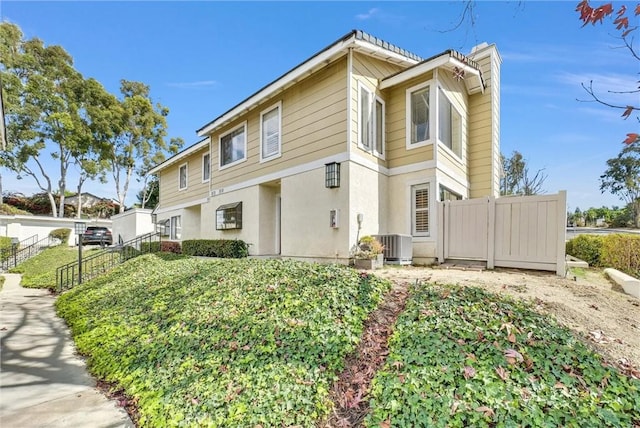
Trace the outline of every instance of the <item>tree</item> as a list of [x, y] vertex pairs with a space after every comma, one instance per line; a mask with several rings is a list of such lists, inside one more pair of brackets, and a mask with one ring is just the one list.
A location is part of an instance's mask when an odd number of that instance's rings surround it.
[[[580, 19], [583, 23], [583, 27], [589, 24], [595, 25], [604, 23], [605, 18], [612, 18], [616, 30], [620, 32], [620, 38], [624, 46], [630, 53], [633, 58], [640, 62], [640, 53], [634, 44], [633, 36], [638, 26], [629, 26], [629, 15], [632, 14], [636, 17], [640, 15], [640, 3], [637, 4], [631, 13], [625, 5], [621, 5], [615, 12], [611, 2], [603, 4], [594, 8], [591, 5], [589, 0], [583, 0], [577, 5], [576, 9], [580, 14]], [[588, 85], [582, 84], [583, 87], [593, 100], [601, 104], [614, 109], [622, 110], [622, 118], [627, 119], [635, 112], [640, 112], [640, 102], [633, 105], [626, 104], [616, 100], [617, 96], [628, 94], [640, 94], [640, 87], [637, 82], [631, 82], [637, 89], [626, 91], [607, 91], [607, 99], [597, 93], [593, 86], [593, 80]], [[636, 132], [627, 133], [626, 139], [622, 142], [629, 144], [640, 141], [640, 134]], [[640, 116], [636, 115], [636, 119], [640, 124]]]
[[500, 194], [504, 196], [507, 195], [534, 195], [544, 193], [543, 185], [547, 177], [543, 169], [539, 169], [533, 174], [530, 172], [528, 164], [520, 152], [514, 151], [508, 159], [501, 153], [502, 167], [500, 185]]
[[124, 211], [126, 197], [131, 179], [136, 170], [140, 171], [146, 165], [163, 160], [165, 152], [176, 153], [183, 144], [182, 139], [173, 139], [169, 142], [165, 141], [167, 122], [168, 108], [158, 104], [154, 104], [150, 96], [150, 87], [140, 82], [121, 80], [121, 93], [123, 97], [121, 101], [121, 112], [118, 122], [119, 129], [117, 133], [112, 139], [112, 150], [110, 158], [112, 175], [114, 179], [118, 201], [120, 205], [120, 212]]
[[600, 189], [603, 193], [607, 191], [619, 197], [631, 207], [635, 227], [640, 228], [640, 142], [637, 141], [624, 147], [617, 157], [607, 160], [607, 170], [600, 177]]
[[153, 209], [158, 205], [159, 201], [159, 184], [158, 179], [155, 175], [147, 176], [148, 177], [142, 190], [138, 193], [137, 198], [141, 208], [149, 208]]
[[[0, 26], [0, 76], [4, 84], [7, 127], [7, 150], [2, 150], [2, 164], [17, 173], [18, 177], [27, 176], [32, 177], [40, 189], [45, 192], [51, 205], [52, 216], [64, 216], [64, 201], [67, 173], [73, 161], [72, 152], [80, 150], [78, 143], [83, 139], [81, 120], [81, 96], [85, 79], [73, 66], [73, 58], [60, 46], [47, 46], [39, 39], [24, 40], [21, 30], [14, 24], [3, 22]], [[57, 189], [54, 189], [54, 178], [51, 170], [44, 165], [47, 155], [58, 162], [59, 171]], [[54, 195], [60, 195], [58, 208]]]

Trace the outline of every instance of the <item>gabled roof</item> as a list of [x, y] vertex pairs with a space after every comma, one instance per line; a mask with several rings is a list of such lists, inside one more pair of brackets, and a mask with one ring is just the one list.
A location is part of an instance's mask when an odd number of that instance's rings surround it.
[[154, 174], [167, 167], [202, 149], [203, 148], [208, 147], [209, 142], [209, 138], [207, 137], [203, 139], [192, 145], [161, 163], [157, 165], [153, 168], [146, 173], [148, 174]]
[[384, 89], [409, 80], [432, 70], [440, 67], [448, 69], [457, 74], [462, 78], [463, 75], [468, 94], [484, 92], [485, 87], [481, 71], [478, 63], [464, 55], [454, 50], [446, 50], [406, 69], [386, 77], [380, 82], [380, 89]]
[[216, 128], [231, 121], [239, 115], [254, 107], [266, 99], [284, 90], [315, 71], [347, 53], [349, 48], [364, 52], [370, 55], [379, 57], [387, 61], [408, 66], [416, 64], [423, 59], [419, 56], [359, 30], [353, 30], [333, 43], [265, 86], [232, 108], [197, 130], [198, 136], [204, 136]]

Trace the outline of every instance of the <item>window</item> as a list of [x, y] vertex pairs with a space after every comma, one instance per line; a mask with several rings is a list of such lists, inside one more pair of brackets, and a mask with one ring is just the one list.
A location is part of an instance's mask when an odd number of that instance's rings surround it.
[[187, 188], [187, 183], [188, 185], [187, 178], [187, 164], [184, 164], [179, 167], [179, 190], [183, 190]]
[[210, 153], [207, 153], [203, 155], [202, 160], [202, 181], [205, 182], [209, 181], [210, 179], [211, 164], [210, 159]]
[[430, 138], [430, 99], [430, 87], [426, 86], [414, 91], [409, 90], [408, 103], [408, 134], [409, 145], [416, 145], [420, 143], [426, 143]]
[[228, 167], [240, 162], [246, 160], [246, 123], [237, 128], [220, 137], [220, 167]]
[[453, 200], [461, 200], [462, 196], [454, 192], [443, 186], [440, 186], [440, 201]]
[[384, 156], [384, 136], [385, 130], [384, 125], [385, 111], [384, 102], [361, 84], [359, 87], [359, 109], [360, 113], [359, 128], [359, 140], [360, 146], [367, 151], [373, 152], [376, 156]]
[[429, 183], [413, 186], [412, 187], [412, 236], [429, 236]]
[[170, 239], [177, 240], [181, 239], [181, 216], [174, 216], [170, 218]]
[[216, 230], [242, 229], [242, 202], [231, 203], [223, 205], [217, 208], [216, 213]]
[[447, 97], [442, 89], [438, 89], [438, 109], [439, 115], [438, 138], [443, 144], [454, 152], [458, 157], [462, 157], [462, 116], [455, 108]]
[[277, 158], [281, 153], [281, 104], [279, 104], [271, 109], [261, 113], [261, 161]]

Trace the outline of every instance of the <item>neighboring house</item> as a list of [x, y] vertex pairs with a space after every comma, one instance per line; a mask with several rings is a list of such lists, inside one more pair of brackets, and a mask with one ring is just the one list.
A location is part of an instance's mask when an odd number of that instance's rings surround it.
[[156, 211], [160, 220], [168, 222], [170, 239], [241, 239], [251, 244], [250, 254], [328, 260], [347, 261], [359, 235], [400, 234], [412, 235], [414, 263], [432, 262], [436, 257], [436, 203], [440, 200], [499, 196], [500, 149], [499, 145], [500, 57], [494, 45], [480, 44], [467, 56], [451, 50], [424, 59], [363, 32], [354, 30], [196, 131], [204, 139], [150, 170], [160, 178], [160, 203]]
[[[81, 208], [91, 208], [97, 205], [97, 204], [106, 203], [119, 205], [119, 203], [111, 199], [103, 198], [97, 196], [87, 192], [83, 192], [80, 196], [81, 200]], [[78, 194], [71, 196], [65, 197], [65, 205], [70, 205], [77, 208], [78, 202]]]

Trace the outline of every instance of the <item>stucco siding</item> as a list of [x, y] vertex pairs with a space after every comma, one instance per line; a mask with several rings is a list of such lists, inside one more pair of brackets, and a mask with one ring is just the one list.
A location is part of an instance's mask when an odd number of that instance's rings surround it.
[[[239, 182], [252, 179], [307, 162], [345, 151], [347, 91], [347, 58], [343, 57], [257, 107], [227, 126], [218, 130], [212, 134], [212, 159], [214, 164], [212, 188], [223, 188]], [[281, 156], [261, 163], [260, 154], [260, 113], [281, 101]], [[247, 127], [247, 160], [225, 169], [219, 170], [219, 145], [220, 137], [246, 121]]]
[[359, 237], [377, 234], [388, 234], [388, 228], [387, 226], [389, 213], [388, 204], [389, 193], [388, 188], [388, 177], [384, 175], [355, 163], [348, 162], [350, 195], [349, 200], [349, 211], [350, 215], [348, 219], [350, 229], [352, 232], [349, 238], [350, 247], [354, 246], [357, 241], [358, 229], [357, 214], [363, 214], [363, 221], [359, 233]]
[[412, 197], [411, 192], [412, 186], [429, 183], [429, 221], [430, 237], [413, 237], [413, 255], [414, 263], [425, 264], [432, 263], [436, 257], [437, 227], [436, 217], [437, 213], [436, 208], [437, 182], [435, 169], [431, 168], [422, 171], [399, 175], [389, 177], [388, 188], [388, 205], [389, 209], [388, 218], [388, 234], [403, 234], [412, 235]]
[[[285, 257], [302, 257], [314, 259], [334, 260], [349, 259], [349, 168], [342, 167], [341, 172], [341, 187], [332, 189], [325, 187], [324, 168], [319, 168], [306, 172], [282, 179], [281, 184], [282, 239], [281, 254]], [[330, 212], [333, 208], [338, 210], [339, 220], [338, 227], [333, 229], [330, 225]]]

